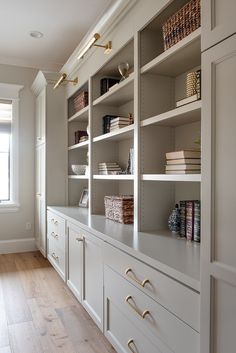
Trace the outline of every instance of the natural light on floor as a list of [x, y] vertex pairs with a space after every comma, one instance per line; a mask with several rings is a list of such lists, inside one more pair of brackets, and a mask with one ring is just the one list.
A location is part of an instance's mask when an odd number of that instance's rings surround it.
[[8, 201], [10, 198], [10, 142], [11, 130], [12, 110], [12, 106], [11, 102], [7, 102], [1, 101], [0, 104], [0, 201]]

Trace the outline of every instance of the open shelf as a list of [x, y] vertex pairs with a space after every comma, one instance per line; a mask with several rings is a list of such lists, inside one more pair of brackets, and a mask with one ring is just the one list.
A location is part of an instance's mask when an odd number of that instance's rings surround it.
[[182, 106], [171, 110], [161, 114], [145, 119], [141, 122], [141, 126], [146, 126], [154, 124], [156, 125], [169, 126], [176, 126], [201, 120], [201, 109], [202, 105], [201, 100], [200, 100]]
[[113, 175], [102, 175], [96, 174], [98, 175], [93, 175], [93, 179], [100, 180], [134, 180], [134, 175], [129, 174]]
[[76, 113], [71, 117], [68, 120], [68, 122], [83, 121], [87, 121], [88, 119], [88, 115], [89, 107], [88, 105]]
[[141, 179], [141, 180], [146, 181], [160, 181], [181, 182], [201, 182], [201, 174], [181, 174], [183, 175], [177, 174], [142, 174]]
[[134, 83], [134, 73], [130, 74], [128, 78], [116, 85], [107, 92], [98, 98], [94, 101], [93, 100], [93, 105], [95, 106], [99, 104], [118, 106], [126, 103], [133, 99]]
[[79, 143], [68, 147], [68, 150], [72, 150], [80, 148], [87, 148], [89, 143], [89, 141], [83, 141], [85, 142], [81, 142]]
[[192, 67], [200, 65], [201, 55], [201, 27], [179, 42], [169, 49], [159, 55], [141, 68], [141, 72], [142, 74], [146, 73], [159, 74], [161, 75], [176, 76], [185, 71], [192, 68]]
[[68, 179], [77, 179], [82, 180], [80, 179], [84, 180], [88, 179], [88, 176], [86, 175], [68, 175]]
[[130, 125], [116, 130], [93, 138], [93, 142], [97, 142], [106, 140], [113, 141], [119, 141], [131, 138], [133, 137], [134, 124], [132, 124]]

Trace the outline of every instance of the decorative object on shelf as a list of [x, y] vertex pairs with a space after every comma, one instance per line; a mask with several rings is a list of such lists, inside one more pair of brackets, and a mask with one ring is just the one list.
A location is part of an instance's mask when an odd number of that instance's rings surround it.
[[65, 73], [64, 72], [55, 84], [53, 88], [54, 89], [58, 88], [61, 84], [65, 82], [66, 83], [72, 83], [74, 85], [78, 84], [78, 77], [74, 78], [76, 79], [70, 80], [72, 79], [67, 79], [67, 74]]
[[88, 104], [88, 92], [86, 91], [81, 91], [73, 100], [73, 109], [75, 113], [80, 111], [81, 109], [85, 108]]
[[71, 168], [74, 174], [79, 175], [85, 175], [86, 171], [86, 167], [88, 166], [85, 165], [71, 165]]
[[100, 175], [115, 175], [120, 174], [122, 173], [122, 169], [120, 167], [118, 163], [114, 162], [103, 162], [98, 164], [98, 171]]
[[164, 50], [168, 49], [193, 32], [200, 27], [201, 23], [200, 12], [200, 0], [191, 0], [179, 10], [174, 14], [166, 20], [162, 27], [163, 36], [164, 44]]
[[101, 48], [104, 48], [104, 54], [109, 54], [112, 50], [112, 43], [113, 42], [109, 41], [104, 45], [96, 44], [97, 40], [99, 40], [101, 37], [99, 33], [95, 33], [91, 39], [83, 46], [77, 55], [78, 55], [77, 58], [78, 60], [83, 59], [84, 56], [91, 47], [93, 46]]
[[74, 132], [75, 140], [75, 144], [77, 144], [81, 142], [85, 141], [89, 138], [88, 137], [87, 131], [83, 130], [78, 130]]
[[120, 63], [118, 66], [118, 70], [121, 76], [120, 82], [126, 79], [129, 75], [129, 71], [130, 67], [128, 62], [123, 62], [124, 63]]
[[190, 241], [200, 242], [200, 201], [198, 200], [182, 200], [184, 201], [180, 201], [180, 235], [181, 237], [185, 237]]
[[174, 209], [172, 211], [168, 219], [168, 226], [171, 231], [171, 232], [175, 233], [179, 233], [180, 229], [180, 210], [178, 204], [176, 204]]
[[201, 99], [201, 70], [196, 70], [198, 71], [189, 72], [186, 76], [186, 97], [176, 102], [176, 107], [181, 107], [179, 106], [185, 105], [198, 100]]
[[110, 121], [110, 132], [116, 130], [130, 125], [133, 124], [133, 119], [132, 114], [128, 114], [130, 115], [127, 117], [123, 117], [119, 116], [115, 118]]
[[100, 80], [100, 94], [102, 95], [109, 91], [110, 88], [116, 84], [118, 84], [120, 81], [120, 79], [116, 77], [105, 77]]
[[184, 150], [180, 151], [170, 152], [166, 153], [166, 163], [165, 170], [166, 174], [200, 174], [201, 172], [201, 151], [199, 150]]
[[134, 175], [134, 148], [130, 148], [128, 160], [126, 171], [125, 173], [128, 174]]
[[133, 223], [134, 213], [134, 203], [133, 196], [131, 195], [123, 195], [121, 196], [106, 196], [104, 197], [105, 209], [105, 214], [106, 218], [124, 224], [131, 224]]
[[81, 194], [81, 195], [79, 203], [79, 207], [82, 207], [87, 208], [88, 206], [88, 202], [89, 198], [88, 189], [86, 188], [84, 188]]

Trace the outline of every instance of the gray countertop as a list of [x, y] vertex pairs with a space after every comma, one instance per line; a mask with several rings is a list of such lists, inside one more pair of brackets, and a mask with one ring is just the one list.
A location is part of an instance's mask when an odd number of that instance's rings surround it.
[[76, 207], [60, 207], [52, 206], [47, 208], [71, 222], [91, 232], [101, 239], [135, 257], [149, 265], [188, 286], [200, 292], [200, 244], [179, 239], [167, 230], [160, 230], [146, 233], [144, 232], [135, 232], [132, 225], [125, 225], [117, 223], [107, 219], [103, 216], [97, 215], [88, 216], [88, 210]]

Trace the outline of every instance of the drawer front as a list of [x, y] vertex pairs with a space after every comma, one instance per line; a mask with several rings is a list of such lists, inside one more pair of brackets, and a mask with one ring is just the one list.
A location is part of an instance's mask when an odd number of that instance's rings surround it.
[[65, 277], [65, 252], [61, 250], [61, 249], [57, 247], [57, 244], [55, 244], [55, 240], [53, 239], [49, 239], [48, 242], [48, 258], [55, 268], [60, 274], [64, 279]]
[[127, 254], [119, 250], [108, 244], [104, 244], [104, 263], [109, 266], [138, 288], [169, 310], [197, 331], [200, 332], [200, 294], [190, 289], [176, 281]]
[[176, 353], [199, 353], [199, 333], [194, 330], [149, 297], [144, 293], [108, 267], [105, 265], [105, 288], [107, 297], [112, 299], [112, 300], [124, 314], [128, 315], [129, 319], [133, 322], [136, 327], [140, 328], [141, 332], [152, 340], [158, 346], [162, 345]]
[[48, 211], [47, 216], [47, 235], [49, 240], [53, 240], [54, 238], [55, 244], [56, 246], [63, 251], [64, 251], [65, 247], [65, 220], [62, 218]]
[[105, 335], [110, 342], [118, 353], [173, 353], [170, 351], [161, 350], [146, 338], [127, 318], [114, 303], [111, 298], [105, 296], [105, 305], [106, 303], [105, 312]]

